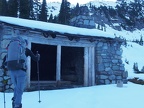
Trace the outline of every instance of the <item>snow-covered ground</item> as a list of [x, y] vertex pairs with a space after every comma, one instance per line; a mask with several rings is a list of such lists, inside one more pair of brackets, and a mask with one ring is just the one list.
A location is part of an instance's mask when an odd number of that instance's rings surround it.
[[125, 70], [128, 71], [128, 75], [129, 73], [128, 77], [130, 78], [139, 77], [140, 79], [144, 79], [144, 74], [135, 74], [133, 70], [134, 63], [138, 63], [138, 69], [141, 71], [144, 65], [144, 46], [141, 46], [137, 44], [132, 42], [128, 42], [128, 46], [126, 47], [122, 46], [123, 52], [123, 59], [122, 57], [123, 62], [125, 65]]
[[[23, 96], [23, 108], [143, 108], [144, 86], [131, 83], [129, 83], [120, 88], [115, 85], [117, 84], [105, 85], [95, 86], [91, 87], [87, 87], [71, 89], [59, 90], [55, 90], [41, 91], [41, 98], [40, 96], [41, 103], [37, 102], [39, 101], [39, 98], [38, 91], [32, 92], [25, 92]], [[11, 105], [11, 101], [12, 93], [6, 93], [6, 108], [12, 108]], [[0, 108], [4, 108], [3, 93], [0, 93]]]

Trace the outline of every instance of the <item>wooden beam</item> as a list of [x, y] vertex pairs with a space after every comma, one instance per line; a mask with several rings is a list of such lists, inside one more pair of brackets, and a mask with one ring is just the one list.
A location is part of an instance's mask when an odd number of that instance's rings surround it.
[[[85, 75], [84, 75], [87, 82], [87, 86], [94, 86], [95, 84], [95, 47], [87, 47], [87, 54], [86, 52], [87, 56], [85, 57], [87, 57], [85, 61], [85, 67], [87, 68], [87, 72], [86, 70], [87, 74], [86, 72]], [[87, 59], [87, 63], [86, 61]]]
[[88, 77], [89, 81], [88, 79], [89, 86], [92, 86], [92, 61], [91, 63], [92, 59], [91, 56], [92, 58], [92, 50], [90, 46], [88, 49], [88, 62], [89, 60], [88, 65]]
[[96, 85], [95, 84], [95, 47], [91, 47], [91, 54], [92, 52], [91, 57], [92, 58], [91, 61], [92, 65], [91, 63], [92, 67], [91, 65], [92, 71], [92, 86]]
[[50, 34], [52, 38], [56, 38], [56, 34], [52, 33]]
[[[30, 82], [31, 74], [31, 61], [30, 57], [27, 57], [27, 88], [31, 87], [30, 86]], [[28, 49], [31, 49], [31, 43], [28, 39], [28, 47], [27, 45]]]
[[61, 70], [60, 72], [61, 68], [61, 45], [58, 45], [57, 48], [57, 59], [56, 72], [56, 81], [60, 81], [61, 79]]
[[88, 47], [85, 47], [84, 50], [84, 86], [88, 86]]
[[68, 36], [68, 39], [71, 41], [75, 38], [71, 36]]

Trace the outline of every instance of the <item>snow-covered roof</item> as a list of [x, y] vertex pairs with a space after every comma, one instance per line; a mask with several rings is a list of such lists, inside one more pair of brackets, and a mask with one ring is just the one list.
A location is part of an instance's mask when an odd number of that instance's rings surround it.
[[0, 22], [7, 24], [11, 24], [17, 26], [24, 27], [34, 30], [48, 31], [50, 32], [64, 34], [70, 34], [76, 36], [80, 36], [85, 37], [83, 36], [90, 37], [100, 37], [111, 38], [115, 38], [114, 34], [108, 33], [105, 32], [100, 30], [94, 29], [80, 28], [66, 25], [51, 23], [39, 21], [24, 19], [19, 18], [9, 17], [0, 16]]

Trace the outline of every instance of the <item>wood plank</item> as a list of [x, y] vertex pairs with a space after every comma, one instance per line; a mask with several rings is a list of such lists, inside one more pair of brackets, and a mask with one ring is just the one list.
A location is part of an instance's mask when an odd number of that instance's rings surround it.
[[[27, 88], [31, 87], [30, 86], [30, 84], [31, 78], [30, 80], [31, 76], [31, 61], [30, 57], [27, 57]], [[28, 40], [28, 44], [27, 48], [30, 49], [31, 49], [31, 42], [29, 41]]]
[[88, 86], [88, 47], [85, 47], [84, 50], [84, 86]]
[[91, 65], [92, 69], [92, 86], [96, 85], [95, 84], [95, 47], [92, 47], [92, 58], [91, 56], [92, 60], [91, 58], [92, 67]]
[[88, 62], [89, 60], [88, 65], [88, 80], [89, 84], [87, 85], [91, 86], [92, 84], [92, 61], [91, 63], [92, 59], [91, 56], [92, 58], [92, 50], [90, 46], [88, 49]]
[[66, 38], [62, 38], [58, 37], [54, 38], [54, 39], [50, 37], [49, 39], [49, 37], [47, 38], [40, 36], [33, 36], [31, 37], [30, 35], [29, 39], [30, 39], [32, 43], [37, 43], [41, 44], [54, 45], [68, 46], [71, 47], [84, 47], [95, 46], [95, 43], [92, 43], [86, 40], [82, 40], [78, 42], [74, 40], [75, 41], [70, 41]]
[[61, 46], [59, 44], [57, 47], [57, 57], [56, 70], [56, 81], [60, 81], [61, 79]]

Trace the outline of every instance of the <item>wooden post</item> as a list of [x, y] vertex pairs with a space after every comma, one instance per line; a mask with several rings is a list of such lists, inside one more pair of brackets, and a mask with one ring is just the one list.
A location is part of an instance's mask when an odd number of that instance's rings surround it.
[[84, 86], [88, 86], [88, 47], [85, 47], [84, 50]]
[[91, 65], [92, 69], [92, 86], [96, 85], [95, 84], [95, 47], [92, 47], [91, 51], [92, 55], [91, 53], [91, 59], [92, 57], [91, 61], [92, 65], [91, 63], [92, 67]]
[[89, 65], [88, 63], [88, 72], [89, 82], [89, 86], [92, 86], [92, 49], [93, 48], [89, 47], [88, 59], [89, 63], [88, 61]]
[[61, 66], [61, 46], [59, 44], [57, 47], [57, 59], [56, 72], [56, 81], [60, 81], [61, 79], [61, 72], [60, 74]]
[[[31, 87], [30, 86], [30, 82], [31, 74], [31, 61], [30, 57], [27, 57], [27, 88]], [[28, 41], [28, 47], [27, 45], [28, 49], [31, 49], [31, 42]]]

